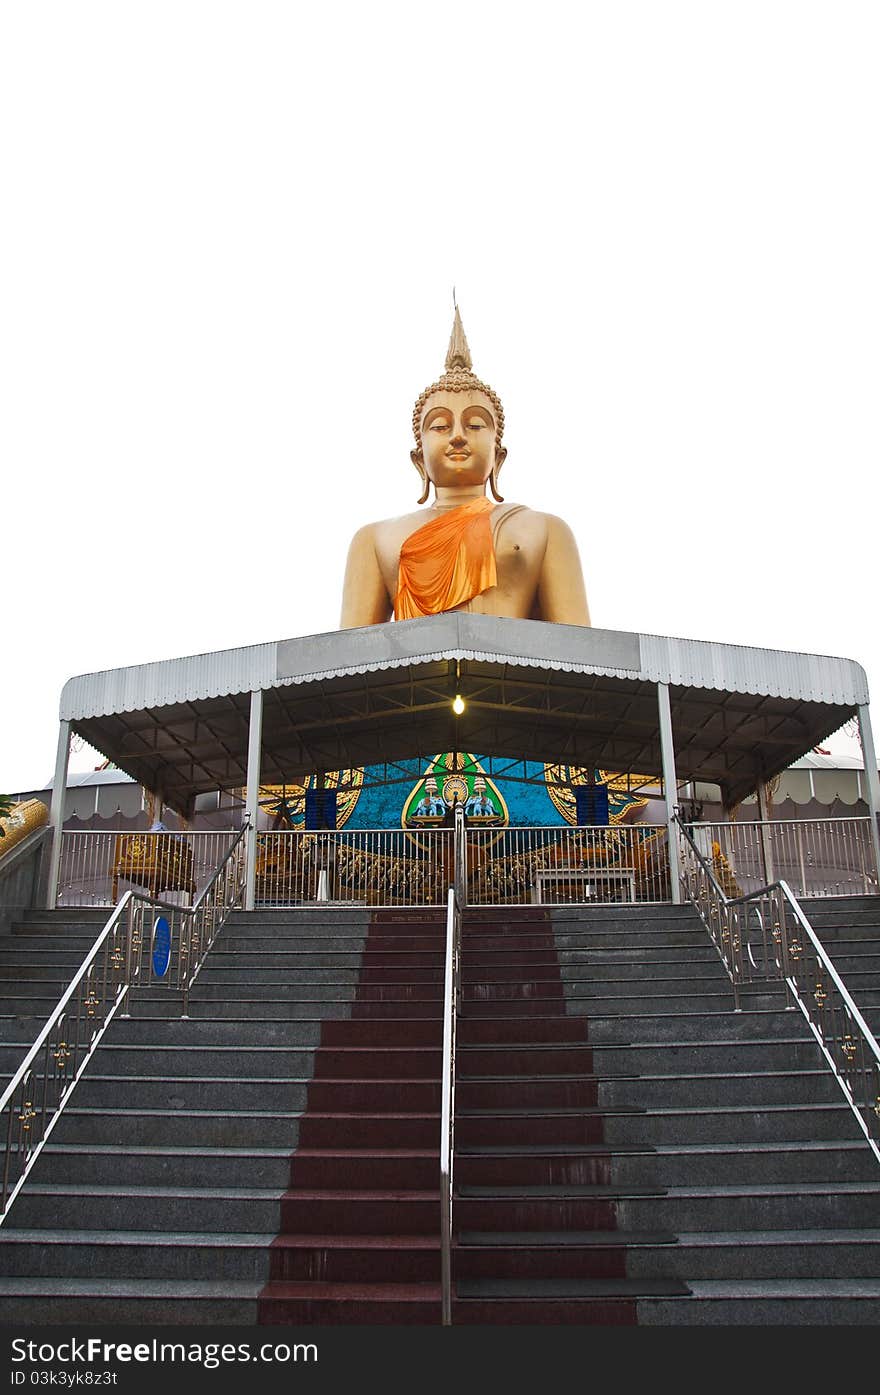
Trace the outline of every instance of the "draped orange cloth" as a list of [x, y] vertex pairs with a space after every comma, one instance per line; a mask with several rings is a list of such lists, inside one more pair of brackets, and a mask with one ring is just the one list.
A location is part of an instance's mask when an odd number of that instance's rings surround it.
[[494, 506], [488, 498], [480, 497], [433, 518], [405, 540], [400, 553], [397, 594], [395, 600], [395, 618], [399, 620], [440, 613], [454, 609], [497, 584], [496, 561], [489, 517]]

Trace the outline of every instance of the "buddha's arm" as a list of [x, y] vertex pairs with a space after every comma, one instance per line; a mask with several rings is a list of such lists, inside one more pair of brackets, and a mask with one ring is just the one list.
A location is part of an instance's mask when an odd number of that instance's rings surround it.
[[580, 558], [576, 542], [569, 526], [557, 517], [547, 515], [547, 542], [539, 581], [538, 598], [541, 619], [552, 622], [587, 626], [591, 624]]
[[385, 622], [391, 618], [393, 606], [383, 579], [377, 558], [373, 526], [369, 525], [360, 529], [353, 538], [349, 549], [344, 580], [342, 610], [340, 625], [342, 629], [359, 627]]

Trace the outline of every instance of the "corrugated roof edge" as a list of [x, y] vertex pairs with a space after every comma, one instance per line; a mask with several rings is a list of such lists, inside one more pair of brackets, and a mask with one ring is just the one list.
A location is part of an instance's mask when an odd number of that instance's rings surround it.
[[[366, 631], [342, 631], [159, 661], [74, 677], [65, 682], [60, 701], [59, 717], [74, 720], [321, 680], [336, 675], [361, 673], [454, 658], [670, 683], [676, 685], [798, 699], [851, 707], [869, 702], [865, 670], [855, 660], [707, 641], [599, 630], [463, 614], [404, 622], [407, 634], [395, 622], [371, 628], [369, 648], [377, 657], [354, 659], [359, 647], [363, 651]], [[621, 642], [638, 644], [639, 667], [619, 667]], [[279, 653], [297, 654], [299, 672], [279, 672]], [[311, 644], [324, 661], [311, 672], [303, 658]], [[333, 650], [341, 650], [339, 665], [325, 663]], [[514, 651], [542, 646], [545, 641], [545, 655]], [[584, 647], [593, 653], [594, 663], [578, 659]], [[424, 640], [435, 625], [436, 648]], [[601, 662], [603, 648], [611, 662]], [[504, 639], [519, 641], [505, 646]]]

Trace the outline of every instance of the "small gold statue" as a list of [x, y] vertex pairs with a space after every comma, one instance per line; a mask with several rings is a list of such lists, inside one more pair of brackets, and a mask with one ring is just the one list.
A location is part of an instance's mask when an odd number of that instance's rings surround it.
[[[427, 501], [432, 483], [436, 497], [429, 509], [363, 526], [354, 536], [348, 553], [340, 628], [351, 628], [456, 610], [588, 626], [590, 621], [580, 559], [571, 529], [559, 518], [504, 501], [498, 490], [498, 477], [507, 452], [500, 443], [504, 425], [504, 410], [496, 393], [475, 376], [459, 312], [457, 306], [444, 375], [420, 395], [412, 417], [417, 446], [410, 455], [423, 483], [419, 504]], [[485, 495], [488, 482], [495, 503]]]

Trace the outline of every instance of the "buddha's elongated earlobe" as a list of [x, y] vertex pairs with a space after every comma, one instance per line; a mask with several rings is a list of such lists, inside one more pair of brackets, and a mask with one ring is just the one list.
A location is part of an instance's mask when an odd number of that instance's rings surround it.
[[420, 476], [422, 483], [422, 491], [421, 495], [417, 501], [420, 505], [426, 502], [429, 496], [430, 490], [430, 483], [424, 466], [421, 448], [410, 452], [412, 462]]
[[504, 501], [504, 496], [501, 496], [497, 487], [498, 475], [506, 457], [507, 451], [505, 447], [496, 448], [495, 461], [490, 476], [489, 481], [491, 492], [496, 501], [500, 503]]

